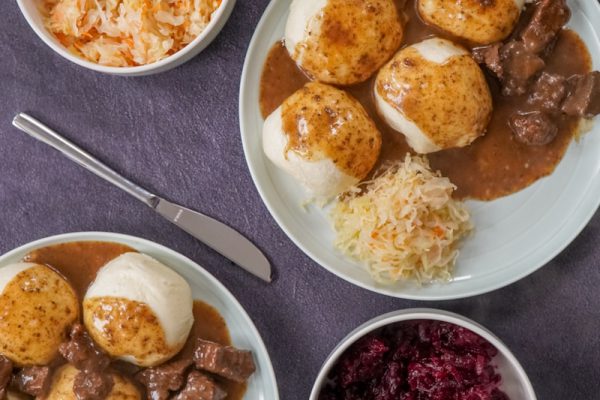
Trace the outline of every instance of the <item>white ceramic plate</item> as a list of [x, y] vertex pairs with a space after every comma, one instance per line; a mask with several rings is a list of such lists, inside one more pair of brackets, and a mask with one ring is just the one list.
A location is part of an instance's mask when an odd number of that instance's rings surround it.
[[[258, 98], [261, 72], [269, 50], [275, 42], [282, 38], [290, 0], [273, 0], [265, 12], [256, 30], [248, 51], [241, 81], [240, 102], [240, 118], [242, 139], [247, 162], [254, 181], [265, 204], [284, 232], [313, 260], [341, 278], [365, 288], [382, 294], [409, 299], [430, 300], [455, 299], [484, 293], [508, 285], [530, 274], [551, 260], [573, 240], [591, 219], [600, 203], [600, 124], [595, 124], [594, 128], [577, 143], [573, 143], [553, 175], [516, 194], [491, 202], [468, 202], [476, 228], [475, 235], [466, 241], [457, 263], [454, 282], [444, 285], [431, 285], [421, 288], [406, 284], [387, 287], [376, 284], [361, 265], [345, 257], [333, 248], [334, 235], [324, 211], [314, 207], [304, 210], [301, 203], [307, 196], [291, 179], [269, 162], [263, 154], [261, 142], [262, 122]], [[600, 5], [594, 0], [570, 0], [569, 4], [573, 13], [569, 26], [581, 35], [593, 57], [594, 69], [600, 69]]]
[[0, 257], [0, 268], [17, 261], [33, 250], [38, 248], [61, 243], [79, 241], [101, 241], [116, 242], [129, 246], [158, 260], [170, 267], [186, 279], [191, 286], [194, 299], [202, 300], [216, 308], [224, 318], [229, 328], [233, 344], [237, 347], [252, 350], [257, 364], [257, 370], [248, 383], [248, 387], [245, 398], [251, 400], [278, 400], [279, 396], [275, 376], [269, 356], [259, 333], [248, 315], [231, 293], [213, 276], [193, 261], [170, 249], [150, 241], [130, 236], [111, 233], [87, 232], [85, 233], [73, 233], [49, 237], [22, 246]]
[[328, 357], [320, 371], [314, 385], [309, 400], [318, 400], [318, 396], [323, 386], [327, 381], [328, 374], [339, 358], [349, 347], [359, 339], [371, 332], [388, 325], [400, 322], [419, 320], [429, 320], [442, 321], [467, 328], [489, 342], [498, 350], [498, 354], [492, 361], [502, 378], [500, 388], [507, 394], [510, 399], [529, 400], [536, 400], [536, 396], [530, 381], [521, 365], [505, 344], [489, 330], [475, 322], [467, 318], [457, 314], [440, 310], [430, 309], [407, 309], [382, 315], [371, 320], [358, 327], [340, 342]]

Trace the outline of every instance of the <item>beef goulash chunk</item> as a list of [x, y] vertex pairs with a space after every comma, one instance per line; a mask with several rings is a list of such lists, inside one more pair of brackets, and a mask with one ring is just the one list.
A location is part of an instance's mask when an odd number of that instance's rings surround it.
[[475, 48], [472, 51], [472, 55], [477, 62], [484, 65], [499, 79], [502, 84], [502, 94], [506, 96], [512, 96], [521, 95], [525, 93], [531, 81], [545, 66], [544, 60], [538, 55], [527, 50], [525, 46], [522, 42], [513, 40], [506, 44], [498, 43], [493, 45]]
[[560, 31], [570, 18], [570, 12], [565, 0], [541, 0], [536, 3], [532, 18], [522, 31], [518, 38], [514, 38], [503, 44], [499, 43], [488, 46], [473, 49], [473, 56], [479, 63], [484, 64], [502, 81], [502, 93], [507, 96], [521, 95], [525, 94], [532, 80], [545, 66], [544, 57], [548, 56]]
[[600, 113], [600, 72], [594, 71], [582, 76], [577, 75], [569, 79], [569, 84], [571, 87], [571, 91], [562, 106], [562, 111], [568, 115], [586, 118], [592, 118]]
[[13, 368], [13, 364], [9, 359], [4, 356], [0, 355], [0, 399], [4, 399], [6, 396], [7, 388], [11, 380]]
[[208, 341], [202, 339], [198, 339], [194, 353], [194, 362], [197, 369], [207, 371], [231, 380], [238, 382], [244, 382], [253, 374], [256, 369], [251, 351], [239, 350], [230, 346], [224, 346], [220, 344]]
[[81, 370], [106, 369], [110, 363], [110, 359], [93, 341], [82, 324], [74, 324], [69, 335], [70, 340], [59, 345], [59, 352], [63, 357], [77, 368]]
[[227, 397], [227, 393], [220, 388], [212, 379], [198, 371], [192, 371], [188, 376], [186, 386], [178, 394], [173, 397], [173, 400], [222, 400]]
[[527, 145], [540, 146], [548, 144], [555, 138], [558, 133], [558, 127], [547, 114], [540, 112], [533, 112], [521, 115], [519, 114], [513, 115], [510, 119], [509, 124], [517, 140]]
[[600, 113], [600, 72], [592, 72], [585, 75], [564, 76], [544, 71], [545, 65], [544, 58], [550, 57], [559, 33], [569, 19], [571, 14], [565, 0], [539, 0], [534, 6], [532, 17], [524, 28], [512, 39], [505, 43], [499, 43], [473, 49], [473, 57], [478, 63], [483, 64], [499, 79], [502, 85], [502, 93], [506, 96], [514, 96], [527, 95], [528, 108], [517, 112], [509, 118], [509, 125], [518, 141], [527, 145], [540, 146], [550, 143], [558, 135], [558, 126], [556, 122], [556, 115], [561, 112], [570, 116], [584, 118], [591, 118]]
[[519, 41], [512, 41], [505, 45], [500, 49], [501, 69], [502, 67], [503, 94], [508, 96], [517, 95], [521, 95], [525, 93], [531, 81], [545, 66], [543, 59], [536, 54], [528, 51], [523, 43]]
[[541, 75], [532, 86], [528, 99], [528, 103], [542, 110], [549, 112], [555, 112], [560, 111], [561, 105], [567, 94], [567, 80], [564, 76], [543, 72]]
[[527, 50], [533, 53], [539, 54], [545, 51], [548, 47], [552, 45], [563, 26], [569, 21], [571, 14], [565, 0], [540, 0], [537, 4], [532, 17], [529, 23], [521, 32], [520, 37]]
[[47, 366], [30, 366], [22, 369], [13, 377], [13, 385], [17, 387], [20, 392], [33, 396], [43, 396], [47, 391], [50, 385], [52, 378], [50, 368]]
[[156, 367], [146, 369], [136, 374], [136, 379], [146, 388], [147, 400], [169, 400], [170, 394], [182, 388], [185, 382], [185, 373], [192, 364], [191, 358], [173, 362]]
[[494, 75], [500, 79], [503, 79], [503, 70], [502, 61], [500, 55], [500, 50], [504, 44], [500, 43], [497, 43], [492, 45], [473, 48], [472, 53], [473, 57], [477, 63], [485, 65]]
[[69, 341], [61, 344], [59, 347], [60, 354], [80, 371], [75, 378], [74, 391], [78, 400], [102, 400], [106, 398], [111, 391], [114, 385], [114, 381], [111, 375], [106, 371], [110, 363], [110, 359], [93, 341], [82, 324], [75, 324], [72, 328]]
[[111, 392], [114, 385], [114, 381], [112, 376], [101, 371], [95, 370], [90, 371], [80, 371], [75, 377], [73, 388], [73, 392], [75, 393], [77, 400], [105, 400]]

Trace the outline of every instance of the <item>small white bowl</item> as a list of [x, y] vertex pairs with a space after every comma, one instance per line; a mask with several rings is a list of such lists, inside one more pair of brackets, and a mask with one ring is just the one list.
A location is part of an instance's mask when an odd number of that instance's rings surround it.
[[326, 360], [318, 375], [310, 396], [310, 400], [317, 400], [321, 390], [328, 381], [328, 374], [339, 358], [347, 349], [359, 339], [371, 332], [388, 325], [400, 322], [418, 320], [433, 320], [451, 323], [466, 328], [482, 337], [498, 349], [498, 355], [492, 360], [503, 380], [500, 387], [511, 400], [537, 400], [536, 396], [532, 386], [523, 368], [515, 357], [501, 340], [484, 327], [465, 317], [449, 312], [432, 309], [420, 308], [397, 311], [379, 316], [365, 323], [353, 331], [340, 342]]
[[17, 0], [20, 10], [33, 30], [47, 45], [64, 58], [83, 67], [96, 71], [109, 74], [125, 76], [138, 76], [154, 74], [167, 71], [188, 61], [207, 47], [219, 33], [229, 18], [234, 7], [236, 0], [223, 0], [220, 6], [213, 14], [211, 20], [203, 32], [185, 47], [174, 54], [157, 62], [145, 65], [132, 67], [115, 67], [105, 66], [88, 61], [69, 52], [44, 25], [42, 16], [37, 6], [43, 0]]

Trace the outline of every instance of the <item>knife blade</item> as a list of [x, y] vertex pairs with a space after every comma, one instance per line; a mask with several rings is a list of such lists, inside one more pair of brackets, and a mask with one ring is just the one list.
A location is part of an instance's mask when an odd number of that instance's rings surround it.
[[159, 197], [155, 210], [165, 218], [227, 258], [248, 271], [267, 282], [271, 282], [271, 267], [269, 262], [262, 252], [246, 238], [234, 229], [210, 217], [160, 198]]
[[210, 217], [168, 201], [152, 193], [130, 181], [107, 166], [100, 161], [36, 119], [24, 113], [19, 113], [13, 120], [13, 125], [27, 134], [57, 150], [71, 160], [107, 181], [113, 184], [152, 208], [162, 216], [247, 271], [267, 282], [271, 282], [271, 267], [269, 262], [262, 252], [245, 237], [230, 227]]

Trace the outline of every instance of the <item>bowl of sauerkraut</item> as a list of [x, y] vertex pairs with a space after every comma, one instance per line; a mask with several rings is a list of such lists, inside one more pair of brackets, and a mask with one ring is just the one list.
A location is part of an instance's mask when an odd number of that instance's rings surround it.
[[169, 70], [191, 59], [208, 46], [221, 30], [232, 12], [236, 0], [30, 0], [17, 0], [22, 13], [35, 32], [46, 44], [63, 57], [81, 66], [100, 72], [118, 75], [135, 76], [152, 74]]

